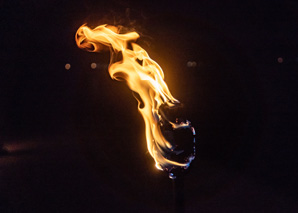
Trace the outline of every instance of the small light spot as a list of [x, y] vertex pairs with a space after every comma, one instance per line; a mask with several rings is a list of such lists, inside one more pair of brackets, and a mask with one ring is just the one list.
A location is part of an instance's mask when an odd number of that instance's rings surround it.
[[187, 62], [187, 67], [192, 67], [192, 62], [190, 61]]
[[283, 61], [284, 61], [282, 57], [278, 57], [277, 60], [278, 63], [283, 63]]
[[91, 63], [91, 67], [92, 69], [96, 69], [97, 68], [97, 64], [95, 63]]
[[72, 67], [71, 66], [68, 62], [66, 65], [65, 63], [65, 69], [68, 70]]
[[191, 68], [192, 67], [196, 67], [197, 66], [197, 62], [193, 61], [188, 61], [187, 63], [187, 67]]

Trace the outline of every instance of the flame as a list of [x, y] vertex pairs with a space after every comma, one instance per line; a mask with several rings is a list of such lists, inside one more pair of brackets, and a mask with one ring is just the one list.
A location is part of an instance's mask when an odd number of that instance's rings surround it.
[[[129, 88], [140, 96], [142, 102], [137, 99], [138, 103], [138, 109], [143, 117], [145, 124], [145, 129], [147, 145], [150, 155], [154, 158], [156, 167], [161, 170], [171, 167], [180, 167], [187, 168], [194, 157], [183, 163], [171, 160], [166, 157], [165, 150], [173, 152], [175, 148], [170, 142], [166, 140], [161, 131], [160, 127], [161, 115], [158, 110], [163, 103], [170, 107], [180, 102], [172, 96], [164, 80], [164, 74], [161, 68], [155, 61], [151, 59], [146, 51], [134, 42], [141, 36], [136, 32], [131, 32], [123, 34], [119, 34], [120, 28], [107, 25], [100, 25], [93, 29], [83, 25], [77, 30], [76, 37], [76, 43], [79, 48], [85, 49], [91, 52], [100, 52], [106, 47], [110, 48], [111, 56], [109, 68], [109, 73], [112, 79], [119, 80], [125, 80]], [[189, 127], [190, 123], [188, 121], [185, 123], [176, 123], [170, 122], [173, 129]]]

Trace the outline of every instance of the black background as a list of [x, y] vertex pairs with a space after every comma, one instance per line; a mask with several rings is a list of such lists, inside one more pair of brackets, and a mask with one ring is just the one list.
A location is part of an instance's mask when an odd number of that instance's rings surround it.
[[[138, 42], [163, 69], [166, 81], [173, 95], [185, 105], [186, 116], [197, 130], [197, 157], [184, 177], [185, 212], [297, 212], [297, 112], [298, 33], [297, 24], [298, 4], [294, 1], [251, 1], [247, 2], [219, 1], [141, 2], [135, 3], [127, 1], [29, 1], [7, 1], [0, 4], [1, 8], [0, 133], [2, 142], [9, 153], [0, 157], [0, 212], [168, 212], [173, 210], [172, 185], [166, 174], [155, 169], [153, 160], [146, 150], [143, 120], [137, 110], [137, 103], [124, 83], [111, 80], [107, 70], [109, 53], [89, 53], [76, 48], [74, 36], [79, 26], [85, 23], [92, 27], [105, 23], [125, 26], [140, 33], [141, 37]], [[187, 61], [196, 61], [197, 67], [187, 67]], [[99, 67], [93, 70], [89, 65], [94, 61]], [[71, 63], [71, 69], [65, 70], [65, 63]], [[277, 62], [279, 57], [283, 57], [283, 63]]]

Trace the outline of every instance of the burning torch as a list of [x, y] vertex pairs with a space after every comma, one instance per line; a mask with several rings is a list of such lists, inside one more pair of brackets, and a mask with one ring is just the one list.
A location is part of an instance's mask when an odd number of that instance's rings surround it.
[[135, 42], [140, 37], [137, 32], [120, 33], [122, 27], [118, 27], [107, 25], [100, 25], [93, 29], [83, 25], [77, 30], [75, 39], [78, 47], [91, 52], [100, 52], [108, 47], [110, 50], [110, 56], [109, 73], [112, 79], [125, 81], [129, 88], [133, 91], [138, 102], [138, 109], [144, 119], [145, 125], [145, 131], [148, 151], [155, 161], [155, 165], [157, 169], [162, 170], [168, 173], [170, 178], [174, 179], [181, 174], [188, 168], [195, 157], [195, 129], [191, 126], [191, 122], [185, 119], [181, 118], [179, 114], [182, 108], [182, 104], [172, 96], [167, 85], [164, 80], [164, 74], [161, 68], [155, 61], [151, 59], [146, 51]]

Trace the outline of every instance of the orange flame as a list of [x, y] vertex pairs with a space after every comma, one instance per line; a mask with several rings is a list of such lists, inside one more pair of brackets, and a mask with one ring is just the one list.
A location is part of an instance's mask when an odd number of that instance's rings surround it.
[[[163, 103], [170, 107], [180, 102], [173, 97], [164, 81], [164, 74], [160, 66], [150, 58], [148, 54], [144, 49], [134, 42], [139, 38], [139, 33], [133, 32], [123, 34], [119, 34], [119, 28], [106, 25], [100, 25], [93, 29], [83, 25], [77, 30], [76, 37], [76, 42], [79, 48], [86, 49], [91, 52], [98, 52], [104, 49], [104, 47], [109, 47], [111, 52], [111, 58], [109, 68], [109, 73], [112, 79], [120, 80], [124, 79], [131, 90], [139, 95], [143, 103], [138, 99], [138, 108], [144, 119], [147, 144], [149, 152], [154, 159], [158, 169], [162, 170], [168, 167], [180, 167], [187, 168], [194, 157], [194, 156], [184, 163], [174, 161], [167, 158], [165, 154], [165, 150], [173, 151], [175, 148], [170, 142], [166, 140], [161, 131], [160, 126], [161, 115], [158, 110]], [[190, 127], [190, 124], [187, 120], [186, 123], [170, 123], [174, 129]]]

